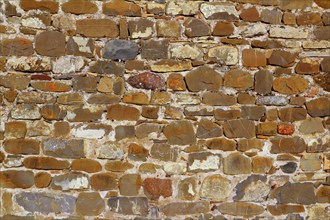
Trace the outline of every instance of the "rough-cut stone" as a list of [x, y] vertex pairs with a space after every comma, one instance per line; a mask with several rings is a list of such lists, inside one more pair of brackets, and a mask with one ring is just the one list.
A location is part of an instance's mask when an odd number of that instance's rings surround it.
[[140, 118], [140, 113], [138, 109], [137, 108], [119, 104], [116, 104], [109, 106], [107, 116], [108, 119], [113, 120], [138, 120], [139, 116]]
[[47, 11], [53, 14], [58, 12], [59, 7], [59, 3], [54, 1], [48, 0], [43, 0], [39, 1], [35, 0], [20, 0], [19, 6], [24, 10], [26, 11], [31, 10], [38, 9], [43, 11]]
[[66, 2], [61, 6], [62, 10], [63, 11], [67, 13], [78, 14], [76, 15], [83, 14], [93, 14], [97, 12], [98, 10], [97, 5], [92, 2], [93, 1], [79, 0], [71, 0], [67, 2]]
[[89, 186], [88, 176], [84, 174], [76, 172], [69, 172], [69, 173], [61, 175], [54, 176], [53, 179], [51, 186], [54, 189], [65, 191], [70, 190], [72, 190], [87, 189]]
[[178, 193], [177, 197], [180, 199], [185, 200], [194, 200], [195, 197], [197, 193], [196, 188], [196, 182], [195, 178], [191, 177], [189, 177], [180, 181], [178, 187]]
[[238, 14], [235, 7], [232, 3], [220, 2], [222, 3], [213, 2], [215, 3], [205, 3], [201, 4], [200, 9], [200, 10], [206, 19], [224, 20], [235, 21], [233, 20], [238, 20], [239, 15]]
[[69, 37], [69, 38], [67, 41], [67, 45], [66, 50], [67, 48], [67, 54], [70, 55], [78, 56], [93, 57], [93, 52], [95, 48], [94, 45], [94, 41], [91, 39], [80, 37]]
[[42, 107], [41, 112], [42, 117], [48, 120], [61, 120], [66, 116], [66, 112], [63, 108], [58, 105], [54, 104], [56, 105], [46, 105]]
[[214, 139], [207, 140], [205, 144], [206, 145], [208, 149], [215, 150], [230, 151], [234, 151], [236, 148], [236, 142], [233, 140], [228, 139], [224, 138], [212, 138]]
[[97, 190], [103, 191], [117, 189], [118, 183], [117, 175], [109, 172], [103, 172], [101, 173], [95, 174], [90, 177], [90, 182], [92, 189]]
[[191, 71], [185, 76], [185, 80], [187, 84], [189, 90], [195, 92], [206, 90], [217, 92], [222, 84], [222, 78], [220, 74], [208, 66], [201, 66], [196, 69]]
[[83, 68], [84, 64], [85, 64], [83, 59], [80, 57], [71, 58], [73, 57], [61, 57], [54, 62], [53, 63], [53, 72], [57, 74], [71, 74], [79, 71]]
[[223, 203], [218, 206], [219, 211], [224, 214], [226, 214], [238, 216], [249, 217], [262, 214], [264, 212], [264, 208], [263, 207], [252, 203], [240, 202], [233, 202], [229, 203]]
[[212, 176], [207, 176], [203, 181], [201, 186], [200, 193], [199, 192], [200, 197], [209, 199], [212, 201], [225, 201], [226, 198], [230, 195], [231, 189], [231, 185], [230, 181], [226, 178], [220, 175], [210, 175]]
[[300, 163], [300, 168], [304, 171], [316, 171], [320, 169], [321, 169], [322, 164], [321, 159], [321, 155], [317, 154], [306, 154], [301, 158]]
[[200, 2], [183, 2], [169, 1], [167, 5], [166, 6], [166, 14], [171, 15], [180, 15], [178, 14], [187, 15], [193, 15], [197, 14], [199, 10]]
[[228, 95], [221, 93], [220, 93], [207, 92], [203, 94], [202, 101], [205, 104], [209, 105], [224, 106], [228, 106], [235, 105], [237, 102], [237, 98], [234, 96]]
[[50, 174], [46, 172], [40, 172], [36, 174], [34, 178], [35, 184], [36, 187], [40, 188], [44, 188], [48, 187], [52, 180], [52, 178]]
[[224, 132], [226, 137], [231, 138], [252, 138], [256, 136], [256, 134], [254, 122], [246, 119], [234, 119], [236, 120], [231, 120], [225, 121], [223, 128], [224, 128]]
[[104, 61], [98, 60], [90, 66], [90, 71], [93, 72], [101, 74], [113, 74], [117, 76], [122, 76], [124, 73], [124, 66], [119, 63], [112, 61]]
[[285, 122], [293, 122], [306, 119], [307, 115], [307, 113], [306, 109], [302, 108], [283, 108], [279, 110], [278, 113], [280, 119]]
[[322, 97], [306, 102], [305, 106], [306, 105], [308, 113], [309, 114], [313, 117], [317, 117], [328, 116], [330, 115], [330, 99], [325, 97]]
[[179, 22], [175, 20], [158, 20], [156, 24], [157, 35], [158, 37], [173, 38], [177, 38], [181, 36], [181, 27]]
[[172, 57], [180, 59], [187, 59], [198, 60], [202, 58], [203, 53], [201, 49], [199, 47], [190, 45], [188, 44], [184, 44], [186, 45], [180, 45], [171, 49], [171, 53]]
[[41, 117], [40, 111], [37, 105], [35, 104], [20, 104], [13, 107], [13, 108], [10, 114], [11, 114], [11, 117], [15, 119], [40, 119]]
[[28, 157], [24, 159], [23, 164], [26, 168], [34, 169], [49, 170], [60, 170], [67, 169], [70, 165], [68, 161], [63, 160], [59, 160], [52, 157]]
[[249, 67], [253, 67], [266, 66], [267, 63], [265, 54], [263, 52], [253, 49], [244, 49], [242, 52], [243, 64], [244, 66]]
[[299, 74], [315, 74], [320, 72], [320, 65], [318, 61], [313, 59], [307, 58], [300, 60], [296, 66], [295, 71]]
[[273, 79], [273, 74], [267, 70], [261, 70], [255, 73], [255, 81], [254, 88], [257, 93], [264, 95], [270, 93], [272, 89]]
[[228, 36], [232, 34], [233, 34], [234, 30], [234, 25], [232, 23], [228, 22], [219, 22], [221, 21], [217, 22], [215, 26], [214, 27], [212, 34], [212, 35], [217, 36]]
[[96, 216], [102, 213], [105, 208], [105, 204], [99, 193], [95, 192], [87, 192], [85, 193], [80, 193], [77, 198], [76, 205], [76, 212], [81, 215], [86, 216]]
[[224, 77], [224, 85], [227, 86], [236, 88], [240, 90], [243, 90], [253, 87], [254, 81], [254, 80], [251, 74], [248, 72], [237, 69], [234, 69], [227, 72]]
[[270, 152], [275, 154], [282, 153], [300, 153], [306, 150], [306, 144], [303, 138], [295, 136], [293, 137], [274, 137], [270, 139], [270, 140], [272, 144]]
[[297, 56], [297, 54], [282, 50], [274, 50], [271, 55], [268, 61], [269, 64], [284, 67], [289, 67], [294, 65], [294, 62]]
[[163, 78], [159, 75], [154, 73], [146, 72], [147, 73], [143, 73], [129, 77], [127, 81], [130, 85], [136, 88], [149, 89], [153, 90], [157, 89], [161, 89], [165, 86], [165, 82]]
[[71, 90], [71, 86], [64, 83], [58, 82], [60, 81], [53, 81], [49, 82], [45, 81], [33, 81], [35, 82], [31, 82], [31, 86], [36, 89], [46, 92], [66, 92]]
[[28, 56], [33, 54], [33, 48], [32, 41], [22, 38], [17, 38], [13, 39], [5, 39], [0, 42], [0, 55], [3, 56]]
[[84, 148], [84, 142], [83, 140], [79, 140], [71, 139], [73, 140], [54, 139], [50, 139], [43, 142], [43, 148], [44, 154], [51, 156], [53, 156], [63, 158], [81, 158], [85, 157]]
[[305, 211], [305, 210], [304, 206], [300, 205], [292, 205], [282, 204], [279, 204], [275, 205], [269, 205], [267, 206], [267, 210], [273, 215], [282, 215], [292, 213], [300, 213]]
[[223, 132], [221, 127], [215, 123], [207, 119], [203, 119], [199, 122], [196, 133], [196, 137], [201, 138], [210, 138], [215, 137], [222, 136]]
[[143, 182], [143, 186], [145, 195], [152, 200], [156, 200], [161, 196], [165, 198], [171, 196], [172, 194], [172, 181], [169, 179], [164, 179], [150, 178], [146, 178]]
[[307, 80], [301, 77], [297, 76], [292, 76], [294, 77], [284, 78], [276, 78], [273, 83], [273, 89], [278, 92], [284, 94], [299, 94], [304, 92], [308, 87], [308, 85], [309, 85]]
[[133, 164], [129, 163], [130, 162], [118, 161], [110, 161], [105, 164], [105, 168], [107, 171], [118, 172], [125, 172], [125, 171], [130, 169], [134, 167]]
[[155, 72], [172, 72], [190, 70], [192, 67], [192, 65], [190, 61], [179, 61], [171, 59], [165, 59], [163, 60], [157, 61], [157, 62], [151, 65], [151, 70]]
[[175, 161], [177, 158], [178, 154], [178, 150], [177, 148], [173, 148], [168, 144], [158, 143], [154, 143], [150, 151], [150, 156], [153, 158], [164, 161]]
[[283, 13], [280, 11], [275, 9], [271, 10], [266, 9], [261, 12], [261, 21], [266, 22], [264, 23], [277, 24], [281, 24], [282, 18]]
[[111, 197], [107, 202], [110, 211], [125, 215], [138, 215], [147, 216], [149, 208], [148, 201], [149, 200], [145, 197]]
[[137, 195], [142, 184], [141, 178], [139, 174], [125, 174], [127, 175], [123, 175], [119, 180], [119, 186], [120, 194], [124, 196], [133, 196]]
[[[276, 198], [279, 204], [287, 203], [291, 203], [302, 204], [308, 205], [316, 203], [316, 197], [314, 191], [314, 187], [312, 183], [293, 183], [287, 182], [276, 190]], [[300, 192], [305, 192], [303, 193]]]
[[15, 194], [15, 199], [18, 205], [22, 207], [27, 211], [33, 213], [38, 212], [46, 215], [51, 213], [64, 214], [73, 214], [75, 210], [75, 206], [76, 198], [70, 195], [64, 194], [59, 195], [50, 193], [38, 192], [22, 192], [16, 195]]
[[164, 205], [161, 206], [160, 209], [166, 216], [170, 216], [187, 215], [198, 214], [205, 213], [209, 212], [209, 203], [205, 201], [199, 201], [197, 202], [175, 202]]
[[35, 39], [35, 49], [38, 54], [45, 56], [55, 57], [65, 55], [65, 35], [62, 33], [55, 31], [44, 31], [37, 35]]
[[199, 19], [194, 18], [190, 18], [186, 20], [185, 20], [184, 24], [185, 30], [185, 34], [186, 36], [191, 38], [196, 37], [207, 36], [211, 34], [209, 25], [205, 22]]
[[39, 154], [40, 144], [38, 140], [30, 139], [8, 139], [3, 142], [3, 144], [4, 148], [7, 153], [14, 154], [33, 154], [31, 155]]
[[135, 43], [131, 41], [115, 39], [110, 41], [106, 43], [105, 48], [104, 46], [103, 58], [107, 59], [118, 60], [131, 60], [135, 58], [139, 52], [139, 47]]
[[148, 157], [149, 153], [149, 151], [141, 145], [135, 143], [131, 143], [128, 147], [128, 157], [130, 160], [137, 161], [146, 161]]
[[266, 183], [267, 179], [265, 176], [257, 175], [251, 175], [246, 179], [236, 185], [235, 190], [236, 188], [236, 195], [233, 199], [236, 201], [253, 201], [257, 202], [257, 201], [261, 202], [262, 201], [267, 197], [270, 190], [270, 188]]
[[50, 57], [44, 57], [40, 58], [33, 56], [29, 56], [27, 57], [19, 57], [9, 58], [7, 62], [8, 67], [18, 71], [25, 72], [42, 72], [49, 71], [52, 69]]
[[178, 73], [172, 73], [172, 74], [168, 76], [167, 81], [167, 87], [175, 91], [183, 91], [187, 89], [186, 86], [186, 84], [182, 75]]
[[10, 170], [0, 171], [0, 187], [3, 188], [24, 188], [22, 189], [30, 188], [34, 183], [34, 175], [32, 171], [11, 170]]
[[317, 27], [315, 28], [313, 33], [314, 33], [315, 38], [318, 40], [330, 40], [330, 26], [325, 26], [323, 27]]
[[113, 0], [115, 1], [105, 2], [104, 2], [102, 7], [104, 15], [105, 14], [111, 16], [116, 16], [120, 15], [127, 16], [141, 16], [141, 8], [137, 4], [129, 2], [122, 0]]
[[138, 20], [129, 21], [128, 23], [128, 27], [130, 34], [130, 35], [133, 39], [138, 38], [146, 39], [151, 37], [154, 31], [153, 30], [154, 23], [151, 21], [145, 18], [142, 18]]
[[267, 105], [284, 106], [288, 104], [289, 104], [289, 100], [285, 97], [281, 96], [259, 96], [257, 100], [257, 104], [262, 105]]
[[243, 174], [247, 174], [251, 173], [252, 169], [252, 167], [251, 160], [247, 157], [240, 153], [236, 152], [231, 154], [225, 158], [224, 159], [224, 173], [227, 174], [232, 175]]
[[141, 43], [141, 57], [145, 59], [149, 59], [153, 60], [160, 59], [167, 59], [168, 57], [168, 52], [169, 40], [166, 39], [162, 40], [157, 40], [151, 39], [149, 40], [142, 40]]
[[236, 119], [240, 117], [240, 110], [236, 109], [225, 110], [221, 109], [216, 109], [214, 112], [214, 116], [216, 120], [225, 120]]
[[193, 153], [189, 154], [188, 159], [188, 170], [191, 172], [206, 172], [218, 170], [220, 166], [221, 160], [220, 156], [207, 152], [202, 152], [198, 153]]
[[0, 76], [0, 86], [7, 87], [5, 88], [9, 88], [12, 90], [16, 90], [14, 89], [21, 90], [26, 89], [29, 85], [30, 81], [30, 77], [23, 75], [13, 74], [9, 74], [11, 75]]
[[116, 140], [121, 140], [127, 138], [131, 138], [135, 137], [135, 130], [134, 126], [117, 126], [115, 129], [115, 136]]
[[96, 154], [98, 158], [105, 159], [120, 159], [123, 157], [124, 153], [120, 146], [112, 142], [104, 142], [101, 147], [97, 150]]
[[281, 26], [273, 25], [275, 26], [270, 26], [270, 30], [269, 31], [270, 37], [279, 38], [297, 38], [295, 39], [307, 38], [308, 36], [308, 32], [301, 28], [297, 28], [289, 26]]
[[84, 159], [76, 159], [72, 161], [71, 165], [71, 169], [73, 170], [80, 171], [84, 171], [89, 173], [93, 173], [98, 172], [102, 170], [102, 166], [101, 165], [98, 161], [90, 159], [88, 159], [82, 158]]
[[241, 109], [241, 118], [244, 118], [252, 120], [259, 120], [264, 116], [266, 112], [266, 108], [263, 106], [242, 106]]
[[256, 7], [251, 7], [243, 9], [241, 13], [240, 14], [240, 18], [245, 21], [252, 22], [260, 21], [260, 15]]
[[236, 47], [224, 45], [223, 46], [219, 46], [210, 48], [208, 52], [208, 57], [211, 58], [216, 59], [220, 64], [227, 65], [236, 65], [238, 62], [238, 50]]
[[320, 118], [307, 118], [306, 120], [302, 121], [301, 125], [299, 127], [299, 131], [304, 134], [311, 134], [325, 131], [323, 126], [322, 121]]
[[9, 122], [5, 123], [5, 136], [8, 138], [24, 138], [25, 135], [27, 131], [26, 124], [25, 122], [19, 121], [11, 121], [13, 122]]
[[191, 122], [186, 120], [182, 120], [180, 121], [176, 121], [172, 122], [164, 128], [163, 132], [164, 134], [168, 140], [169, 144], [181, 145], [192, 144], [196, 142], [195, 132], [194, 131], [193, 126]]
[[257, 157], [253, 157], [252, 162], [252, 170], [254, 173], [265, 174], [269, 173], [272, 168], [273, 164], [273, 158], [268, 157], [264, 157], [256, 156]]

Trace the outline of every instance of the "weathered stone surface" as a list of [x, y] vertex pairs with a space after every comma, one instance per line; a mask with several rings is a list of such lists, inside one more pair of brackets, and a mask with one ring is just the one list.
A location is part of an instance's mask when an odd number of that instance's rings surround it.
[[159, 59], [167, 59], [168, 57], [168, 52], [169, 40], [157, 40], [151, 39], [149, 40], [142, 40], [141, 43], [141, 57], [145, 59], [150, 59], [154, 60]]
[[167, 5], [166, 6], [166, 14], [171, 15], [180, 15], [178, 14], [187, 15], [193, 15], [197, 14], [199, 10], [200, 2], [183, 2], [169, 1]]
[[169, 179], [164, 179], [150, 178], [146, 178], [143, 182], [143, 187], [145, 195], [152, 200], [156, 200], [161, 196], [165, 198], [171, 196], [172, 194], [172, 181]]
[[256, 134], [254, 122], [246, 119], [233, 119], [235, 120], [231, 120], [225, 121], [223, 128], [224, 128], [224, 132], [226, 137], [231, 138], [252, 138], [256, 136]]
[[325, 131], [323, 126], [322, 121], [320, 118], [307, 118], [306, 120], [302, 121], [301, 125], [299, 127], [299, 131], [304, 134], [311, 134]]
[[172, 57], [182, 59], [187, 59], [198, 60], [202, 58], [203, 52], [200, 47], [190, 45], [188, 44], [184, 44], [186, 45], [182, 45], [175, 47], [171, 48], [171, 53]]
[[72, 161], [71, 165], [71, 169], [73, 170], [80, 171], [84, 171], [89, 173], [93, 173], [98, 172], [102, 170], [102, 168], [101, 164], [97, 161], [96, 160], [83, 158], [84, 159], [76, 159]]
[[244, 26], [240, 28], [241, 35], [245, 37], [251, 37], [263, 35], [267, 33], [267, 25], [263, 24], [253, 24], [245, 26]]
[[230, 194], [231, 190], [231, 186], [230, 181], [226, 178], [220, 175], [210, 175], [212, 176], [207, 176], [203, 181], [201, 186], [200, 193], [199, 192], [200, 197], [209, 199], [212, 201], [225, 201], [225, 200]]
[[299, 39], [308, 37], [308, 32], [301, 28], [297, 28], [289, 26], [281, 26], [273, 25], [275, 26], [271, 26], [270, 29], [269, 34], [270, 32], [270, 37], [279, 38], [297, 38]]
[[206, 19], [227, 20], [232, 21], [237, 20], [239, 16], [236, 10], [234, 5], [230, 3], [222, 2], [220, 3], [207, 3], [201, 4], [200, 9], [200, 10]]
[[67, 47], [66, 47], [68, 56], [69, 55], [82, 56], [89, 57], [93, 57], [93, 53], [95, 48], [94, 45], [94, 41], [91, 39], [80, 37], [69, 37], [69, 38], [67, 41]]
[[46, 105], [42, 107], [41, 112], [42, 117], [48, 120], [59, 120], [63, 119], [66, 115], [66, 111], [61, 107], [60, 106], [55, 104], [56, 105]]
[[130, 34], [131, 38], [139, 38], [146, 39], [151, 37], [154, 31], [153, 30], [154, 23], [152, 21], [145, 18], [140, 18], [142, 19], [132, 21], [134, 20], [128, 22], [128, 27]]
[[125, 171], [130, 169], [134, 167], [133, 164], [129, 163], [130, 162], [116, 161], [110, 161], [105, 164], [105, 168], [107, 171], [118, 172], [125, 172]]
[[53, 14], [58, 12], [59, 7], [59, 3], [54, 1], [48, 0], [36, 1], [38, 0], [21, 0], [19, 4], [19, 5], [22, 9], [26, 11], [31, 10], [38, 9], [43, 11], [47, 11]]
[[210, 48], [208, 52], [208, 57], [211, 58], [216, 59], [220, 64], [227, 65], [236, 65], [238, 62], [238, 50], [236, 47], [224, 45], [225, 46], [219, 46]]
[[104, 61], [98, 60], [90, 66], [90, 71], [93, 72], [101, 74], [113, 74], [117, 76], [122, 76], [124, 73], [124, 66], [119, 63], [112, 61]]
[[11, 170], [10, 170], [0, 171], [0, 187], [3, 188], [24, 188], [22, 189], [30, 188], [34, 183], [34, 175], [32, 171]]
[[253, 87], [254, 81], [254, 80], [251, 74], [248, 72], [237, 69], [234, 69], [227, 72], [224, 77], [224, 85], [226, 86], [233, 87], [237, 89], [242, 90], [249, 89], [247, 88]]
[[103, 159], [120, 159], [123, 157], [124, 153], [120, 146], [115, 143], [111, 142], [104, 142], [101, 147], [97, 150], [97, 157]]
[[315, 38], [318, 40], [330, 40], [330, 26], [325, 26], [323, 27], [317, 27], [315, 28], [313, 33], [314, 33]]
[[27, 131], [26, 124], [26, 123], [22, 121], [11, 121], [13, 122], [9, 122], [5, 123], [5, 136], [8, 138], [24, 138], [24, 137]]
[[163, 204], [160, 208], [160, 211], [164, 213], [167, 216], [187, 215], [205, 213], [209, 212], [209, 203], [205, 201], [201, 201], [197, 202], [175, 202], [164, 205]]
[[172, 72], [190, 70], [192, 67], [191, 62], [189, 61], [181, 61], [181, 62], [171, 59], [163, 59], [165, 60], [161, 60], [151, 65], [151, 70], [155, 72]]
[[253, 22], [260, 21], [260, 15], [256, 7], [248, 7], [250, 8], [245, 8], [241, 11], [240, 16], [241, 19], [245, 21]]
[[307, 115], [307, 113], [306, 109], [302, 108], [283, 108], [279, 110], [278, 113], [280, 119], [285, 122], [293, 122], [306, 119]]
[[139, 174], [125, 174], [127, 175], [123, 175], [119, 180], [119, 186], [120, 194], [124, 196], [133, 196], [137, 195], [142, 184], [141, 178]]
[[52, 82], [44, 81], [33, 81], [35, 82], [31, 82], [31, 86], [35, 88], [36, 89], [46, 92], [66, 92], [71, 90], [71, 86], [66, 84], [59, 81], [50, 81]]
[[202, 119], [199, 123], [197, 128], [196, 135], [197, 138], [210, 138], [215, 137], [222, 136], [223, 132], [221, 127], [215, 123], [207, 119]]
[[236, 152], [231, 154], [225, 158], [224, 159], [224, 173], [227, 174], [231, 175], [242, 174], [247, 174], [251, 173], [252, 169], [252, 167], [251, 160], [247, 157], [240, 153]]
[[48, 139], [50, 140], [45, 140], [43, 143], [43, 150], [44, 154], [51, 156], [63, 158], [81, 158], [85, 157], [84, 148], [84, 141], [82, 140], [78, 140], [74, 139], [70, 140], [56, 139]]
[[225, 120], [236, 119], [240, 117], [240, 110], [236, 109], [225, 110], [221, 109], [215, 109], [214, 114], [215, 119], [218, 120]]
[[290, 135], [294, 133], [295, 129], [293, 125], [291, 124], [286, 123], [282, 123], [278, 125], [278, 133], [281, 134], [286, 135]]
[[194, 18], [190, 18], [190, 19], [185, 20], [184, 24], [185, 30], [185, 34], [186, 36], [191, 38], [196, 37], [207, 36], [211, 34], [209, 25], [205, 22], [199, 19]]
[[143, 73], [129, 77], [127, 81], [130, 85], [136, 88], [147, 89], [155, 90], [156, 89], [160, 89], [164, 87], [165, 86], [165, 82], [163, 78], [159, 75], [154, 73], [148, 72], [144, 72], [146, 73]]
[[325, 74], [320, 74], [313, 77], [314, 81], [322, 88], [326, 91], [329, 92], [330, 90], [330, 69], [329, 72]]
[[63, 160], [59, 160], [52, 157], [28, 157], [24, 159], [23, 164], [26, 168], [34, 169], [49, 170], [61, 170], [69, 168], [70, 165], [68, 161]]
[[274, 137], [270, 139], [270, 140], [272, 144], [270, 152], [275, 154], [280, 153], [300, 153], [306, 150], [306, 144], [303, 138], [295, 136], [296, 137]]
[[272, 105], [279, 106], [284, 106], [288, 104], [289, 104], [289, 100], [285, 97], [281, 96], [259, 96], [257, 100], [257, 104], [262, 105], [267, 105], [274, 106]]
[[115, 136], [116, 140], [121, 140], [127, 138], [131, 138], [135, 137], [135, 130], [134, 126], [117, 126], [115, 129]]
[[247, 67], [253, 67], [266, 66], [267, 62], [265, 54], [263, 52], [253, 49], [245, 49], [242, 51], [243, 61], [243, 65]]
[[194, 199], [196, 194], [197, 194], [196, 187], [196, 182], [195, 178], [191, 177], [189, 177], [180, 181], [178, 187], [178, 193], [177, 197], [180, 199], [185, 200], [192, 200]]
[[36, 187], [40, 188], [44, 188], [48, 187], [52, 180], [52, 178], [50, 174], [46, 172], [40, 172], [36, 174], [34, 178], [35, 184]]
[[111, 212], [112, 211], [120, 214], [129, 215], [138, 215], [147, 216], [149, 207], [148, 203], [148, 199], [145, 197], [111, 197], [107, 202], [108, 206]]
[[85, 193], [80, 193], [77, 198], [76, 205], [76, 212], [81, 215], [86, 216], [94, 216], [98, 215], [103, 212], [103, 211], [105, 208], [105, 204], [99, 193], [95, 192], [87, 192]]
[[276, 205], [269, 205], [267, 206], [267, 210], [273, 215], [282, 215], [292, 213], [300, 213], [305, 211], [304, 206], [300, 205], [292, 205], [282, 204], [278, 204]]
[[317, 154], [305, 154], [301, 159], [300, 164], [300, 168], [305, 171], [316, 171], [320, 169], [321, 169], [322, 164], [321, 163], [321, 155]]
[[266, 108], [263, 106], [242, 106], [241, 109], [241, 118], [244, 118], [252, 120], [260, 120], [260, 118], [264, 116], [266, 112]]
[[3, 142], [3, 144], [4, 148], [7, 153], [14, 154], [39, 154], [40, 144], [38, 140], [30, 139], [8, 139]]
[[273, 74], [267, 70], [261, 70], [255, 73], [255, 79], [254, 88], [257, 93], [264, 95], [270, 93], [272, 89], [273, 79]]
[[89, 186], [88, 176], [84, 174], [76, 172], [69, 172], [69, 173], [61, 175], [54, 176], [53, 179], [51, 186], [54, 189], [65, 191], [70, 190], [72, 190], [87, 189]]
[[158, 20], [156, 24], [157, 36], [159, 37], [172, 38], [176, 38], [180, 37], [181, 33], [181, 27], [179, 22], [174, 20]]
[[226, 22], [219, 22], [221, 21], [217, 22], [215, 26], [214, 27], [212, 34], [212, 35], [217, 36], [228, 36], [232, 34], [233, 34], [234, 30], [234, 25], [232, 23]]
[[278, 92], [284, 94], [299, 94], [304, 92], [308, 87], [308, 81], [305, 79], [301, 77], [297, 76], [292, 76], [294, 77], [286, 78], [276, 78], [273, 83], [273, 89]]
[[261, 12], [261, 21], [262, 21], [266, 23], [275, 24], [281, 24], [282, 18], [283, 13], [280, 11], [275, 9], [271, 10], [266, 9]]
[[5, 39], [0, 42], [0, 55], [3, 56], [14, 56], [12, 55], [19, 56], [28, 56], [33, 54], [33, 48], [32, 41], [22, 38], [16, 38], [14, 39]]
[[104, 48], [103, 54], [103, 58], [107, 59], [118, 60], [131, 60], [135, 58], [139, 52], [139, 47], [135, 43], [131, 41], [115, 39], [108, 42], [106, 44]]
[[44, 57], [40, 58], [33, 56], [29, 56], [27, 57], [19, 57], [9, 58], [7, 62], [8, 67], [15, 70], [23, 72], [42, 72], [49, 71], [52, 69], [50, 57]]
[[215, 91], [215, 92], [219, 90], [219, 89], [222, 84], [222, 78], [220, 74], [208, 66], [201, 66], [196, 69], [189, 72], [185, 77], [186, 82], [189, 90], [195, 92], [206, 90]]
[[218, 155], [212, 154], [208, 152], [201, 152], [199, 153], [193, 153], [189, 154], [188, 159], [188, 170], [191, 172], [202, 172], [200, 171], [206, 172], [213, 171], [219, 169], [221, 161], [220, 160], [220, 156]]
[[209, 105], [224, 106], [228, 106], [235, 105], [237, 102], [237, 98], [234, 96], [228, 95], [221, 93], [205, 92], [203, 95], [202, 99], [202, 103]]
[[186, 83], [182, 75], [178, 73], [172, 73], [172, 74], [168, 76], [167, 81], [167, 87], [175, 91], [182, 91], [186, 90]]
[[235, 188], [236, 190], [236, 195], [233, 199], [236, 201], [262, 201], [267, 197], [270, 190], [270, 188], [266, 183], [267, 179], [265, 176], [257, 175], [251, 175], [246, 179], [237, 184]]
[[138, 120], [140, 116], [140, 113], [138, 109], [134, 107], [119, 104], [115, 104], [110, 106], [109, 105], [107, 116], [108, 119], [113, 120], [132, 120], [130, 121]]
[[38, 54], [45, 56], [55, 57], [65, 55], [65, 35], [59, 32], [55, 31], [44, 31], [37, 35], [35, 41], [35, 49]]
[[28, 76], [15, 74], [11, 74], [4, 76], [0, 76], [0, 86], [1, 86], [12, 89], [13, 91], [14, 89], [21, 90], [25, 89], [29, 86], [30, 80], [30, 79]]
[[80, 91], [90, 92], [94, 92], [96, 91], [97, 83], [99, 79], [98, 77], [90, 76], [75, 76], [72, 81], [73, 85], [73, 90], [77, 91], [82, 90]]
[[330, 115], [330, 99], [325, 97], [322, 97], [306, 102], [305, 106], [306, 105], [308, 113], [309, 114], [313, 117], [317, 117], [328, 116]]
[[97, 12], [98, 10], [97, 5], [92, 2], [93, 1], [79, 0], [71, 0], [67, 2], [66, 2], [61, 6], [62, 10], [63, 11], [67, 13], [78, 14], [76, 15], [83, 14], [93, 14]]
[[282, 50], [274, 50], [271, 55], [268, 61], [269, 64], [284, 67], [289, 67], [294, 65], [294, 62], [297, 56], [297, 54]]
[[236, 148], [236, 142], [233, 140], [228, 139], [224, 138], [212, 138], [214, 139], [206, 140], [208, 141], [204, 144], [206, 145], [208, 149], [215, 150], [230, 151], [234, 151]]
[[171, 145], [167, 144], [159, 143], [154, 143], [150, 151], [150, 156], [153, 158], [164, 161], [176, 161], [178, 154], [178, 149], [176, 148], [172, 148]]
[[237, 216], [249, 217], [262, 214], [264, 212], [264, 208], [262, 206], [256, 205], [252, 203], [240, 202], [233, 202], [229, 203], [223, 203], [218, 206], [218, 210], [219, 209], [221, 213], [226, 214]]
[[184, 120], [180, 120], [182, 121], [176, 121], [172, 122], [164, 128], [163, 132], [166, 137], [168, 140], [169, 144], [181, 145], [192, 144], [196, 142], [196, 138], [192, 123], [190, 121]]
[[[314, 188], [312, 183], [293, 183], [287, 182], [282, 186], [277, 189], [276, 194], [276, 198], [279, 204], [288, 203], [304, 204], [307, 205], [316, 203], [316, 197], [314, 192]], [[300, 192], [305, 192], [303, 193]]]
[[128, 157], [130, 160], [137, 161], [146, 161], [149, 154], [149, 151], [141, 145], [135, 143], [131, 143], [128, 148]]
[[141, 8], [137, 4], [121, 0], [113, 0], [115, 1], [105, 2], [102, 4], [103, 13], [110, 16], [116, 16], [120, 15], [127, 16], [141, 16]]
[[102, 173], [95, 174], [90, 177], [90, 182], [92, 189], [102, 191], [117, 189], [118, 183], [117, 175], [109, 172], [100, 172]]
[[41, 117], [40, 111], [37, 105], [35, 104], [21, 104], [17, 105], [12, 109], [11, 113], [10, 113], [12, 118], [17, 119], [40, 119]]
[[84, 60], [80, 57], [74, 57], [76, 58], [68, 57], [61, 57], [54, 62], [53, 63], [53, 72], [57, 74], [70, 74], [80, 71], [84, 66]]
[[272, 168], [273, 164], [273, 158], [269, 157], [265, 157], [255, 156], [257, 157], [253, 157], [252, 162], [252, 170], [254, 173], [265, 174], [269, 173]]

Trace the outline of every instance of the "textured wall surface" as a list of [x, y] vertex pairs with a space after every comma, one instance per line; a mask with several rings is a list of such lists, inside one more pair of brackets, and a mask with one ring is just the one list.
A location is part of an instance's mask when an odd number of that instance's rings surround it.
[[212, 0], [208, 1], [158, 0], [151, 1], [93, 0], [0, 0], [0, 219], [48, 219], [124, 219], [145, 220], [150, 219], [221, 220], [225, 219], [302, 220], [330, 220], [330, 75], [330, 0]]

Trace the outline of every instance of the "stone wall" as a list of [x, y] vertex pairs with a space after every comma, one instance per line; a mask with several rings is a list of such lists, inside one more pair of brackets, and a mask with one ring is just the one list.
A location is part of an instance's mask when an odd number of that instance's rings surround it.
[[211, 220], [230, 219], [330, 220], [330, 134], [330, 0], [324, 0], [156, 0], [152, 1], [94, 0], [1, 0], [0, 21], [0, 219], [48, 219], [132, 219], [136, 220], [159, 219]]

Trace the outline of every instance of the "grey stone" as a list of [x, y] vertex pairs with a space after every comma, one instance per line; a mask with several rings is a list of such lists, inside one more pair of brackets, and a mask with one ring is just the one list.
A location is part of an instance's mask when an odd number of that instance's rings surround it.
[[54, 139], [50, 139], [43, 142], [43, 146], [44, 154], [51, 156], [63, 158], [81, 158], [85, 157], [84, 150], [84, 141], [82, 140], [72, 140]]
[[294, 162], [288, 162], [287, 164], [283, 165], [280, 167], [283, 172], [286, 173], [293, 173], [295, 172], [297, 168], [297, 164]]
[[129, 215], [140, 215], [144, 216], [148, 215], [148, 210], [149, 206], [148, 203], [148, 199], [145, 197], [113, 197], [109, 199], [107, 203], [109, 207], [110, 211], [112, 211], [120, 214]]
[[72, 172], [70, 173], [64, 174], [62, 175], [54, 176], [53, 179], [51, 186], [53, 189], [64, 190], [62, 191], [70, 190], [75, 189], [73, 190], [82, 189], [87, 189], [89, 186], [88, 176], [82, 173]]
[[106, 43], [105, 48], [104, 46], [103, 58], [107, 59], [118, 60], [131, 60], [135, 58], [138, 54], [139, 52], [139, 48], [137, 44], [136, 44], [132, 41], [115, 39], [110, 41]]
[[262, 105], [269, 105], [284, 106], [288, 104], [289, 102], [288, 98], [280, 96], [259, 96], [257, 100], [257, 104]]
[[252, 175], [248, 177], [248, 178], [237, 184], [235, 188], [236, 192], [236, 196], [232, 197], [234, 201], [264, 201], [265, 197], [269, 194], [270, 188], [266, 183], [267, 179], [265, 176], [257, 175]]

